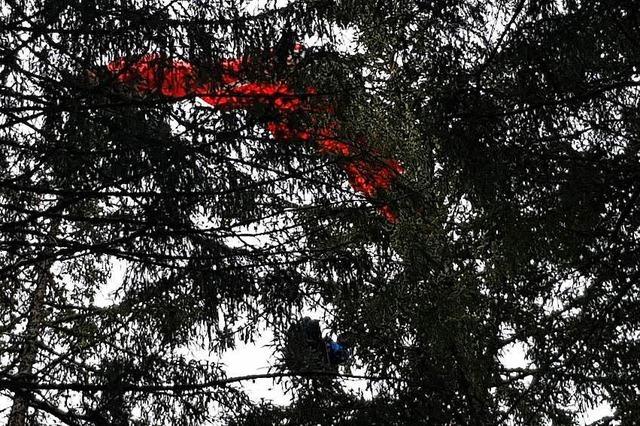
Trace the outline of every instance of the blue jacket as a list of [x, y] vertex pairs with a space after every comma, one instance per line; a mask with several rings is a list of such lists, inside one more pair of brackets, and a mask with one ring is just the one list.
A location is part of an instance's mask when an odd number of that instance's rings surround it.
[[338, 364], [344, 363], [350, 358], [351, 354], [350, 350], [344, 346], [336, 342], [328, 341], [326, 344], [327, 351], [329, 363], [333, 365]]

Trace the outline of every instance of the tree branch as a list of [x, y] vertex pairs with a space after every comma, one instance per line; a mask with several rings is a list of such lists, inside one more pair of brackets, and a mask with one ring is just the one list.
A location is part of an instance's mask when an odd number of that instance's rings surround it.
[[[406, 379], [389, 376], [373, 376], [335, 373], [326, 371], [301, 371], [297, 372], [268, 373], [239, 376], [222, 379], [217, 379], [199, 383], [171, 384], [149, 385], [138, 385], [130, 383], [124, 383], [117, 388], [124, 392], [147, 392], [170, 391], [179, 392], [183, 391], [196, 390], [223, 386], [244, 381], [260, 379], [270, 379], [290, 377], [330, 377], [352, 379], [361, 379], [373, 381], [406, 381]], [[42, 383], [28, 382], [10, 378], [8, 379], [0, 380], [0, 389], [19, 390], [62, 390], [85, 391], [99, 391], [112, 389], [112, 386], [106, 385], [98, 385], [86, 384], [78, 382]]]

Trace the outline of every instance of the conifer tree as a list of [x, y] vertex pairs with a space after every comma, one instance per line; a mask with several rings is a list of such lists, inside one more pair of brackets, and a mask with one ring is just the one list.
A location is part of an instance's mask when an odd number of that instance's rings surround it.
[[[640, 11], [633, 1], [520, 0], [507, 2], [450, 0], [383, 2], [374, 0], [270, 2], [253, 11], [243, 2], [32, 1], [25, 4], [7, 0], [3, 6], [0, 123], [0, 313], [2, 320], [0, 387], [13, 408], [5, 414], [12, 424], [200, 424], [219, 420], [232, 424], [579, 424], [587, 408], [609, 403], [613, 413], [598, 424], [633, 423], [640, 420], [638, 266], [640, 166], [637, 119]], [[348, 392], [346, 371], [291, 370], [277, 361], [285, 351], [287, 331], [309, 305], [325, 309], [327, 329], [350, 332], [354, 346], [353, 367], [361, 369], [371, 392]], [[287, 407], [255, 402], [216, 361], [238, 341], [256, 338], [259, 324], [274, 332], [274, 370], [254, 380], [284, 380], [294, 398]], [[176, 93], [106, 67], [121, 60], [132, 70], [152, 53], [170, 65], [189, 64], [194, 89]], [[232, 101], [241, 108], [221, 107], [225, 95], [207, 83], [223, 80], [230, 61], [241, 58], [244, 81], [287, 85], [275, 97]], [[391, 184], [368, 179], [391, 158], [401, 161]], [[354, 149], [343, 155], [319, 150], [326, 131]], [[113, 302], [99, 299], [107, 284], [117, 287]], [[526, 356], [518, 366], [505, 361], [519, 347]], [[303, 95], [295, 115], [281, 106]], [[186, 351], [199, 345], [208, 356], [204, 361]], [[347, 49], [339, 34], [352, 36]]]

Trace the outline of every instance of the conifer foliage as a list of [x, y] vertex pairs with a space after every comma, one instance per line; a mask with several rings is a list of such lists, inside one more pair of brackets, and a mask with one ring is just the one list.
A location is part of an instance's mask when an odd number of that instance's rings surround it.
[[[124, 425], [129, 424], [381, 424], [582, 425], [587, 409], [608, 404], [612, 410], [596, 424], [633, 424], [640, 419], [640, 302], [640, 156], [639, 151], [640, 11], [635, 1], [604, 0], [424, 1], [327, 0], [281, 1], [5, 0], [0, 6], [0, 402], [8, 424]], [[287, 330], [312, 308], [331, 332], [345, 332], [353, 349], [351, 369], [289, 368], [283, 362]], [[273, 337], [273, 370], [250, 377], [229, 377], [219, 359], [240, 342], [253, 342], [266, 328]], [[244, 392], [244, 380], [274, 380], [291, 394], [291, 404], [281, 407]], [[365, 392], [349, 390], [345, 383], [356, 378], [369, 387]]]

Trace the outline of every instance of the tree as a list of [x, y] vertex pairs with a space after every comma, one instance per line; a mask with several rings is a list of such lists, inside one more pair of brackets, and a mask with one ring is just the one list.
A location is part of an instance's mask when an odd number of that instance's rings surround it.
[[[392, 231], [391, 245], [396, 255], [370, 265], [375, 278], [334, 298], [337, 328], [350, 327], [358, 337], [358, 357], [372, 373], [392, 374], [400, 380], [381, 390], [368, 406], [348, 411], [343, 395], [324, 407], [332, 422], [404, 424], [576, 424], [587, 407], [608, 402], [615, 413], [602, 420], [603, 425], [616, 420], [632, 424], [638, 420], [637, 346], [638, 244], [638, 165], [635, 114], [637, 98], [637, 9], [631, 2], [518, 2], [494, 4], [450, 1], [385, 3], [351, 2], [343, 7], [344, 16], [356, 17], [362, 55], [379, 59], [371, 72], [381, 78], [372, 90], [383, 99], [391, 116], [404, 117], [397, 151], [404, 162], [415, 205]], [[506, 367], [501, 357], [513, 346], [525, 347], [528, 362], [515, 368]], [[318, 248], [347, 237], [335, 227], [327, 231]], [[295, 417], [287, 407], [280, 415]], [[341, 283], [347, 288], [350, 276]]]
[[[393, 231], [391, 244], [398, 258], [376, 264], [377, 279], [337, 299], [338, 327], [351, 327], [360, 338], [358, 355], [372, 373], [383, 372], [403, 379], [381, 394], [386, 413], [399, 424], [501, 424], [510, 420], [518, 424], [575, 424], [586, 407], [606, 401], [615, 409], [612, 419], [632, 423], [640, 418], [636, 402], [638, 393], [637, 316], [638, 279], [638, 147], [636, 131], [638, 9], [626, 2], [515, 2], [504, 4], [448, 1], [391, 3], [351, 2], [344, 14], [356, 17], [363, 56], [378, 57], [380, 84], [372, 89], [385, 101], [391, 116], [403, 117], [405, 136], [398, 148], [420, 210], [409, 213]], [[524, 346], [529, 363], [508, 369], [500, 358], [513, 345]], [[338, 234], [334, 227], [326, 236], [328, 242]]]
[[[251, 15], [232, 1], [220, 8], [206, 5], [91, 2], [80, 1], [62, 4], [52, 2], [8, 3], [2, 26], [7, 48], [3, 95], [2, 246], [3, 308], [3, 390], [14, 401], [9, 421], [14, 424], [57, 421], [70, 424], [156, 423], [197, 424], [226, 410], [235, 411], [248, 400], [242, 391], [227, 383], [215, 355], [234, 346], [236, 339], [251, 340], [256, 332], [250, 327], [260, 321], [286, 327], [306, 299], [321, 291], [321, 284], [304, 275], [307, 263], [323, 253], [306, 250], [300, 221], [311, 220], [308, 211], [323, 212], [324, 217], [313, 217], [317, 228], [334, 216], [357, 214], [343, 207], [358, 201], [338, 183], [341, 170], [300, 143], [272, 144], [262, 127], [275, 111], [258, 106], [244, 113], [200, 107], [193, 98], [179, 104], [158, 94], [142, 94], [101, 73], [108, 62], [118, 58], [133, 58], [155, 51], [187, 60], [213, 73], [224, 58], [254, 57], [256, 78], [284, 78], [296, 85], [309, 84], [331, 93], [330, 79], [344, 75], [336, 84], [344, 84], [348, 65], [338, 63], [339, 56], [323, 49], [309, 50], [309, 59], [294, 70], [285, 63], [276, 63], [273, 76], [265, 76], [260, 61], [287, 43], [293, 30], [299, 38], [325, 32], [326, 25], [311, 23], [310, 19], [324, 20], [317, 6], [296, 5]], [[99, 303], [99, 292], [107, 283], [116, 262], [125, 263], [126, 271], [113, 304]], [[185, 347], [201, 346], [213, 354], [207, 362], [185, 355]], [[330, 66], [321, 74], [319, 61]]]
[[[637, 123], [638, 9], [632, 2], [527, 1], [483, 2], [453, 0], [385, 2], [356, 0], [347, 2], [296, 2], [248, 15], [235, 1], [219, 5], [76, 2], [69, 5], [37, 1], [25, 8], [11, 2], [2, 23], [5, 46], [2, 150], [5, 155], [0, 182], [2, 250], [3, 322], [3, 386], [15, 402], [32, 408], [31, 417], [71, 424], [202, 423], [215, 415], [237, 424], [575, 424], [586, 407], [607, 402], [614, 408], [613, 419], [631, 423], [638, 419], [638, 271], [639, 177]], [[271, 144], [264, 125], [274, 121], [274, 111], [258, 106], [247, 111], [221, 111], [156, 95], [141, 95], [114, 81], [88, 82], [83, 73], [116, 58], [135, 58], [157, 50], [213, 71], [223, 58], [277, 56], [292, 38], [321, 37], [296, 68], [281, 60], [270, 74], [274, 81], [284, 78], [298, 88], [315, 87], [332, 101], [344, 140], [366, 139], [370, 148], [401, 160], [406, 172], [381, 199], [401, 216], [393, 225], [375, 212], [375, 205], [340, 185], [345, 173], [303, 143]], [[179, 350], [198, 343], [218, 353], [232, 347], [236, 337], [252, 340], [251, 325], [263, 320], [274, 330], [277, 349], [301, 307], [310, 303], [329, 307], [328, 326], [355, 335], [356, 359], [372, 383], [373, 397], [350, 393], [340, 386], [342, 379], [314, 371], [275, 371], [266, 377], [291, 377], [293, 403], [286, 407], [252, 403], [213, 362], [200, 365]], [[117, 257], [128, 265], [116, 304], [97, 307], [95, 299]], [[348, 28], [356, 39], [354, 50], [342, 54], [332, 48], [335, 28]], [[525, 348], [528, 362], [516, 368], [506, 367], [502, 355], [514, 345]], [[300, 125], [313, 126], [318, 119], [300, 114]], [[257, 60], [256, 78], [265, 78]]]

